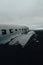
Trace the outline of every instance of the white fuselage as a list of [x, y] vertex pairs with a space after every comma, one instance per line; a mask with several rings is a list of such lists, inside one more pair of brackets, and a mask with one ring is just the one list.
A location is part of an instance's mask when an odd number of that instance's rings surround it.
[[21, 45], [24, 47], [28, 40], [30, 40], [30, 38], [36, 33], [33, 31], [29, 31], [29, 28], [25, 26], [21, 26], [9, 25], [0, 25], [0, 44], [4, 44], [8, 43], [10, 45], [14, 45], [12, 44], [16, 45], [20, 44]]
[[28, 27], [24, 26], [20, 26], [10, 25], [0, 25], [0, 44], [4, 44], [10, 41], [11, 39], [24, 34], [27, 34], [29, 30]]

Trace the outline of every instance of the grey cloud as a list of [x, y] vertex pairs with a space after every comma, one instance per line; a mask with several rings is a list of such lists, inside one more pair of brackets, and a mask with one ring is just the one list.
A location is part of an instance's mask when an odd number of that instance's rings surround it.
[[1, 23], [12, 24], [16, 24], [20, 25], [18, 24], [25, 25], [29, 25], [27, 26], [31, 25], [33, 25], [37, 24], [35, 25], [39, 24], [37, 25], [43, 24], [43, 0], [1, 0], [0, 3], [0, 25]]

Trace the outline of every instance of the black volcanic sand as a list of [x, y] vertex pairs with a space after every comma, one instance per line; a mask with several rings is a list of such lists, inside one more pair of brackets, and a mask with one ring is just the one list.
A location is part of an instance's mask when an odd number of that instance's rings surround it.
[[[19, 45], [17, 46], [13, 46], [15, 45], [11, 46], [9, 44], [1, 45], [0, 46], [0, 65], [36, 65], [40, 64], [41, 65], [43, 62], [43, 31], [42, 30], [40, 31], [35, 31], [38, 35], [38, 40], [41, 42], [38, 43], [32, 42], [30, 45], [23, 48], [21, 48], [23, 47]], [[34, 44], [35, 44], [35, 45], [34, 46]]]

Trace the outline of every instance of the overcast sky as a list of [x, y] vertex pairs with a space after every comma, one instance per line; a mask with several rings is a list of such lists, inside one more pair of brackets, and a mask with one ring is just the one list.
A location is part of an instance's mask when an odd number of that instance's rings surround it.
[[5, 23], [10, 24], [17, 24], [20, 25], [18, 24], [23, 25], [28, 25], [26, 26], [33, 25], [38, 25], [42, 24], [43, 26], [43, 0], [0, 0], [0, 25], [2, 23], [3, 24], [7, 24]]

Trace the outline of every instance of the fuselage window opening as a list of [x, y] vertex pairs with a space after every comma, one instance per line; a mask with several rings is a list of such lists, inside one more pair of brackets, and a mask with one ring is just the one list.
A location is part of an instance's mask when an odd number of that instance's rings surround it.
[[24, 29], [22, 27], [22, 34], [24, 34]]
[[25, 30], [24, 28], [24, 33], [27, 34], [28, 33], [26, 28]]
[[17, 29], [14, 30], [17, 31]]
[[13, 33], [13, 29], [9, 29], [10, 33]]
[[2, 30], [2, 35], [3, 35], [7, 34], [6, 29], [2, 29], [1, 32]]
[[22, 33], [22, 29], [19, 29], [19, 32]]
[[19, 29], [20, 31], [22, 30], [20, 29]]
[[23, 32], [23, 29], [22, 30]]

